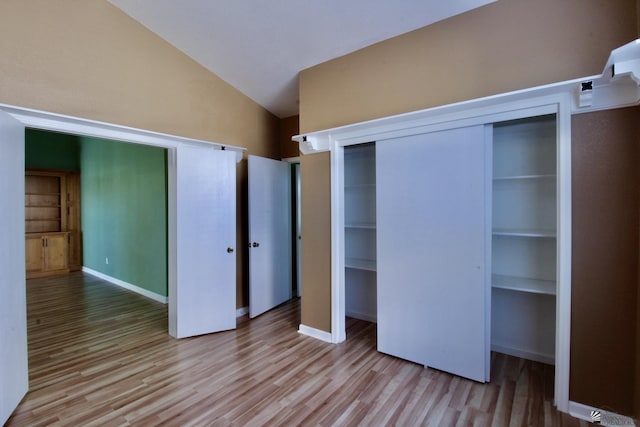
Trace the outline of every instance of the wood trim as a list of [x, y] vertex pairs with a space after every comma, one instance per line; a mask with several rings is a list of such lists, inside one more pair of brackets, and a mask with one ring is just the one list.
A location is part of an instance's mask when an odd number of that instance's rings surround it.
[[305, 335], [329, 343], [333, 343], [332, 334], [324, 331], [323, 331], [301, 324], [300, 323], [298, 332], [303, 335]]
[[596, 412], [600, 413], [601, 417], [602, 417], [600, 422], [595, 424], [623, 426], [635, 426], [635, 422], [632, 418], [621, 415], [590, 406], [575, 402], [569, 400], [568, 405], [568, 412], [571, 416], [593, 423], [592, 413]]

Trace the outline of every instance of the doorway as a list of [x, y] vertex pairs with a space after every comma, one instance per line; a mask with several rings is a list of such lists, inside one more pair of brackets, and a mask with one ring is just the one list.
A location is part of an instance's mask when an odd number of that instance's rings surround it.
[[[3, 294], [2, 311], [5, 315], [0, 330], [9, 350], [1, 354], [0, 363], [5, 369], [0, 377], [4, 405], [0, 417], [5, 420], [28, 390], [28, 359], [26, 335], [26, 302], [24, 285], [16, 287], [15, 283], [25, 283], [24, 200], [24, 128], [31, 128], [157, 147], [166, 149], [167, 166], [168, 278], [169, 295], [173, 292], [180, 294], [183, 305], [177, 306], [178, 298], [169, 298], [169, 331], [175, 338], [224, 330], [211, 325], [217, 319], [235, 327], [235, 184], [236, 163], [242, 158], [243, 148], [175, 136], [7, 105], [1, 105], [0, 110], [0, 143], [2, 166], [2, 205], [10, 207], [2, 211], [4, 242], [0, 247], [4, 277], [0, 284]], [[212, 284], [207, 278], [214, 277], [209, 270], [194, 277], [192, 273], [201, 268], [200, 258], [194, 255], [206, 253], [204, 241], [215, 244], [215, 260], [207, 265], [211, 271], [222, 271], [231, 280], [220, 280]], [[201, 216], [195, 225], [193, 219], [202, 206], [202, 202], [228, 206], [230, 210], [223, 215]], [[217, 288], [227, 291], [224, 298], [218, 298]], [[224, 310], [211, 310], [210, 304], [224, 306]], [[200, 185], [200, 176], [206, 176], [206, 185]], [[202, 317], [212, 321], [203, 326]], [[202, 225], [207, 226], [207, 233], [202, 233]], [[210, 230], [219, 232], [211, 238]], [[198, 303], [196, 308], [189, 301]], [[4, 374], [8, 369], [10, 376]]]
[[80, 175], [81, 234], [83, 242], [83, 262], [77, 267], [108, 281], [166, 304], [168, 300], [167, 243], [167, 149], [28, 128], [25, 132], [25, 165], [26, 169], [53, 170], [66, 174], [73, 173]]

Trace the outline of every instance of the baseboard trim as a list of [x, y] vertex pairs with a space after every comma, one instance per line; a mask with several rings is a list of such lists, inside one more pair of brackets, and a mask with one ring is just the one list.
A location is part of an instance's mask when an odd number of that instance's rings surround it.
[[551, 365], [555, 365], [555, 357], [552, 355], [545, 354], [533, 352], [511, 347], [493, 343], [491, 345], [491, 350], [497, 352], [513, 356], [535, 361]]
[[83, 266], [82, 269], [83, 272], [99, 278], [106, 281], [123, 288], [134, 292], [161, 303], [166, 304], [168, 303], [168, 297], [164, 296], [140, 287], [102, 273], [89, 268]]
[[316, 339], [329, 343], [332, 343], [332, 337], [331, 333], [310, 327], [300, 324], [298, 332], [303, 335], [309, 336]]
[[595, 424], [607, 426], [635, 426], [636, 424], [632, 418], [603, 410], [576, 402], [569, 401], [569, 414], [574, 417], [593, 423], [596, 419], [592, 417], [592, 414], [599, 413], [600, 415], [600, 422]]
[[237, 308], [236, 313], [236, 318], [241, 317], [249, 313], [249, 308], [248, 306], [246, 307]]
[[377, 323], [377, 316], [359, 312], [351, 311], [345, 311], [345, 316], [350, 317], [361, 320], [367, 321], [373, 323]]

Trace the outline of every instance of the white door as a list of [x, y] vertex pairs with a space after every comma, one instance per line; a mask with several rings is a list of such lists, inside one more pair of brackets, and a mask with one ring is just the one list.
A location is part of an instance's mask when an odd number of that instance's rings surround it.
[[487, 378], [485, 362], [490, 355], [486, 345], [487, 294], [486, 271], [491, 266], [485, 265], [489, 239], [486, 207], [485, 134], [484, 126], [476, 126], [376, 142], [378, 343], [379, 351], [465, 377], [484, 382]]
[[0, 300], [0, 424], [4, 424], [28, 390], [28, 355], [27, 351], [25, 249], [24, 182], [25, 171], [24, 154], [24, 126], [4, 112], [0, 112], [0, 207], [0, 236], [0, 292], [2, 296]]
[[291, 174], [290, 163], [254, 156], [248, 157], [249, 200], [249, 277], [249, 316], [253, 318], [290, 299], [292, 291], [291, 212]]
[[218, 150], [211, 147], [183, 144], [178, 147], [175, 154], [176, 170], [175, 222], [176, 254], [175, 281], [170, 280], [169, 299], [169, 330], [171, 335], [178, 338], [198, 335], [236, 328], [236, 178], [235, 152]]

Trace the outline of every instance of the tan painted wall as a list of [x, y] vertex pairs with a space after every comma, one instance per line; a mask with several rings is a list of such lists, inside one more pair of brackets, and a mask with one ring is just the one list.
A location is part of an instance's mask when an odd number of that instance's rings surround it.
[[640, 204], [640, 107], [635, 107], [573, 116], [572, 121], [572, 294], [570, 392], [571, 400], [630, 416], [634, 411], [634, 389], [640, 392], [633, 373], [639, 358], [636, 348], [638, 301], [640, 241]]
[[280, 149], [280, 158], [287, 158], [296, 157], [300, 156], [299, 147], [298, 142], [292, 141], [292, 137], [299, 134], [299, 115], [281, 119], [280, 122], [279, 143]]
[[[251, 100], [104, 0], [3, 0], [0, 4], [0, 103], [10, 104], [172, 134], [246, 147], [251, 154], [277, 158], [279, 154], [277, 143], [278, 119]], [[238, 168], [238, 306], [246, 306], [246, 236], [242, 225], [246, 219], [246, 163]]]
[[636, 38], [638, 33], [637, 28], [636, 0], [500, 0], [492, 4], [395, 38], [303, 71], [300, 76], [300, 132], [308, 132], [464, 100], [601, 73], [610, 50]]
[[330, 156], [327, 152], [317, 154], [301, 156], [300, 170], [301, 176], [302, 230], [302, 276], [301, 323], [306, 326], [329, 332], [331, 331], [331, 291], [330, 287], [331, 273], [331, 244], [330, 235], [331, 225]]
[[[534, 86], [601, 73], [611, 50], [635, 38], [637, 33], [637, 0], [501, 0], [492, 4], [305, 70], [300, 75], [300, 132], [304, 133], [352, 123]], [[330, 288], [330, 282], [304, 273], [307, 288]], [[316, 181], [306, 184], [309, 192], [325, 195], [330, 184]], [[313, 305], [314, 317], [326, 316], [320, 312], [330, 312], [330, 306], [318, 304]], [[316, 234], [329, 242], [331, 233], [328, 228]], [[303, 205], [303, 219], [309, 214]], [[329, 247], [330, 243], [322, 242], [321, 246]]]

